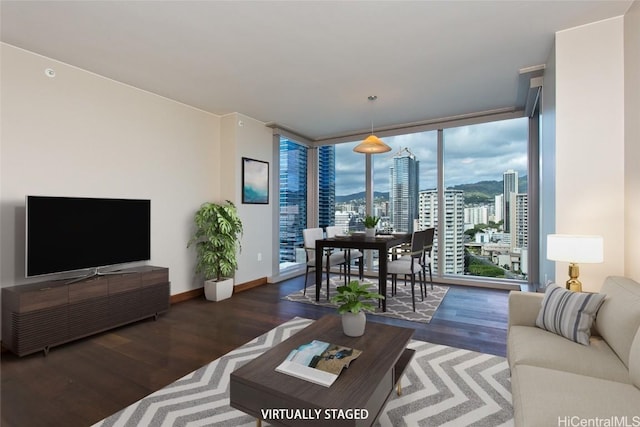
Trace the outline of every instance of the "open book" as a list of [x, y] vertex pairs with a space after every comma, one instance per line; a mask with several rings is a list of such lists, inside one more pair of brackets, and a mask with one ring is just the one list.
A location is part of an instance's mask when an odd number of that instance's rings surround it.
[[362, 351], [342, 346], [328, 343], [321, 341], [315, 340], [293, 350], [281, 364], [276, 367], [276, 371], [283, 373], [327, 387], [329, 387], [338, 377], [343, 368], [348, 367], [351, 361], [357, 358]]

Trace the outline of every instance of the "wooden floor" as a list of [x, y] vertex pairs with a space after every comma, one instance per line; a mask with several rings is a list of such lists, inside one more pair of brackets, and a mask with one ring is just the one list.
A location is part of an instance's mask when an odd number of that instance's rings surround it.
[[[156, 321], [143, 321], [52, 349], [46, 357], [41, 353], [19, 358], [8, 352], [2, 352], [1, 369], [1, 423], [2, 427], [63, 426], [88, 426], [119, 410], [295, 316], [316, 319], [334, 310], [280, 299], [304, 285], [301, 277], [278, 284], [267, 285], [234, 295], [231, 299], [216, 303], [199, 298], [176, 304]], [[414, 339], [504, 356], [506, 351], [507, 291], [467, 287], [452, 287], [430, 323], [426, 325], [369, 315], [368, 320], [414, 328]]]

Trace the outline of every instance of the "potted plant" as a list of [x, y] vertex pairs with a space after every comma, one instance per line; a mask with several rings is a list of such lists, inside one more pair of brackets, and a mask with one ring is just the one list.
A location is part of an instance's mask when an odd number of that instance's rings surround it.
[[230, 297], [233, 292], [233, 274], [237, 267], [237, 254], [241, 249], [240, 239], [243, 229], [242, 224], [234, 204], [227, 200], [224, 204], [212, 203], [208, 202], [203, 204], [194, 216], [195, 231], [189, 242], [188, 247], [195, 243], [197, 256], [196, 273], [202, 273], [205, 280], [204, 289], [206, 299], [214, 301], [219, 301]]
[[373, 311], [376, 307], [366, 300], [379, 299], [385, 299], [383, 295], [370, 291], [367, 284], [355, 280], [346, 285], [337, 287], [337, 294], [332, 297], [331, 301], [340, 305], [337, 308], [338, 313], [342, 315], [342, 324], [345, 335], [356, 337], [364, 334], [366, 323], [366, 319], [365, 310]]
[[375, 235], [375, 228], [377, 225], [380, 219], [379, 217], [375, 216], [366, 215], [364, 221], [363, 221], [365, 228], [365, 236], [368, 237], [374, 237]]

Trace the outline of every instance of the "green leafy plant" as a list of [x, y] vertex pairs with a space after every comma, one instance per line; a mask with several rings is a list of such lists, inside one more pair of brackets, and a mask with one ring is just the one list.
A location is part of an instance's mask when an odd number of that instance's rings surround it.
[[363, 222], [365, 226], [365, 228], [373, 228], [377, 225], [380, 220], [380, 218], [376, 216], [373, 216], [367, 215], [364, 220]]
[[196, 273], [202, 273], [207, 281], [214, 278], [219, 281], [223, 277], [231, 276], [237, 268], [237, 253], [241, 250], [240, 237], [243, 231], [242, 223], [238, 215], [235, 205], [228, 200], [223, 204], [205, 202], [194, 215], [195, 231], [188, 243], [188, 247], [195, 244], [197, 255]]
[[361, 283], [357, 281], [350, 281], [348, 285], [337, 287], [337, 294], [331, 298], [332, 302], [339, 304], [337, 310], [339, 314], [343, 314], [349, 312], [356, 314], [364, 310], [373, 311], [376, 307], [365, 300], [378, 299], [384, 299], [385, 297], [381, 294], [370, 291], [367, 284]]

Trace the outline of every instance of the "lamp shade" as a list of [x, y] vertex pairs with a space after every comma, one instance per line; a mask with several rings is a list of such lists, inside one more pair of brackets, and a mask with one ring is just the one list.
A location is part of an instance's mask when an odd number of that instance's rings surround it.
[[369, 154], [383, 153], [391, 151], [391, 147], [387, 145], [379, 138], [372, 134], [363, 141], [352, 150], [355, 152]]
[[575, 263], [599, 263], [603, 262], [603, 236], [587, 235], [552, 234], [547, 236], [547, 259], [551, 260]]

